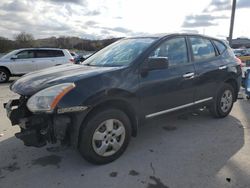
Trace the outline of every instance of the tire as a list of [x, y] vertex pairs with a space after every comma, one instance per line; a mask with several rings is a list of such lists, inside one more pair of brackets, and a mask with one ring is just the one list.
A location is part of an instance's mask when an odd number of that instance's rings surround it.
[[5, 83], [9, 81], [10, 74], [9, 73], [6, 69], [0, 68], [0, 83]]
[[217, 94], [212, 104], [209, 109], [210, 109], [210, 113], [216, 118], [223, 118], [227, 116], [230, 113], [232, 109], [235, 97], [236, 94], [234, 88], [229, 84], [225, 83], [220, 89]]
[[96, 112], [90, 116], [82, 129], [80, 133], [79, 151], [84, 159], [91, 163], [96, 164], [106, 164], [111, 162], [115, 160], [121, 156], [126, 149], [129, 143], [131, 135], [131, 125], [130, 121], [128, 117], [125, 113], [120, 110], [116, 109], [104, 109]]

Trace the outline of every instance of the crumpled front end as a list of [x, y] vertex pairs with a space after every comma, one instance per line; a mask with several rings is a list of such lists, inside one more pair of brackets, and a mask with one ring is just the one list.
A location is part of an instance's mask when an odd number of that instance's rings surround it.
[[16, 137], [23, 141], [26, 146], [40, 147], [44, 146], [48, 143], [55, 143], [59, 141], [66, 144], [69, 135], [67, 134], [71, 121], [71, 117], [66, 114], [61, 115], [57, 114], [34, 114], [29, 111], [26, 105], [28, 98], [23, 96], [22, 95], [19, 99], [11, 100], [7, 103], [4, 104], [4, 108], [6, 109], [7, 115], [11, 122], [12, 126], [19, 125], [20, 129], [20, 132], [15, 134]]

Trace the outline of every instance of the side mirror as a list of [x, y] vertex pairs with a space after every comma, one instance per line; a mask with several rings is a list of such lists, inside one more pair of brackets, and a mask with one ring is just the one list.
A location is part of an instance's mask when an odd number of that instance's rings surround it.
[[18, 56], [16, 55], [14, 55], [9, 59], [14, 60], [18, 58]]
[[149, 59], [148, 57], [147, 65], [147, 69], [150, 70], [157, 70], [164, 69], [168, 68], [168, 58], [166, 57], [150, 57]]

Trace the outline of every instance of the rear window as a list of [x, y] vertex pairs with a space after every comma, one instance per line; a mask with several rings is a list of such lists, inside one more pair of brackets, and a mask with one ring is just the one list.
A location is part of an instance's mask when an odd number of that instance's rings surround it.
[[216, 40], [213, 41], [217, 48], [220, 54], [222, 54], [226, 49], [226, 47], [223, 43]]
[[64, 56], [64, 53], [60, 50], [36, 50], [36, 57], [39, 58], [55, 57], [60, 57]]

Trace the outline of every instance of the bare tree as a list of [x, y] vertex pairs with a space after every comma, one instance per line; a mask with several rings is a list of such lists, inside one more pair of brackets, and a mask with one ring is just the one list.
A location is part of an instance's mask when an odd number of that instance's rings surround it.
[[4, 53], [9, 51], [13, 49], [14, 47], [14, 41], [12, 41], [6, 38], [0, 36], [0, 53]]
[[35, 43], [33, 35], [25, 32], [22, 32], [20, 33], [15, 36], [14, 37], [17, 44], [19, 48], [29, 47], [33, 47]]
[[70, 37], [63, 36], [59, 36], [61, 37], [57, 38], [56, 43], [57, 47], [62, 48], [71, 48], [70, 41]]

